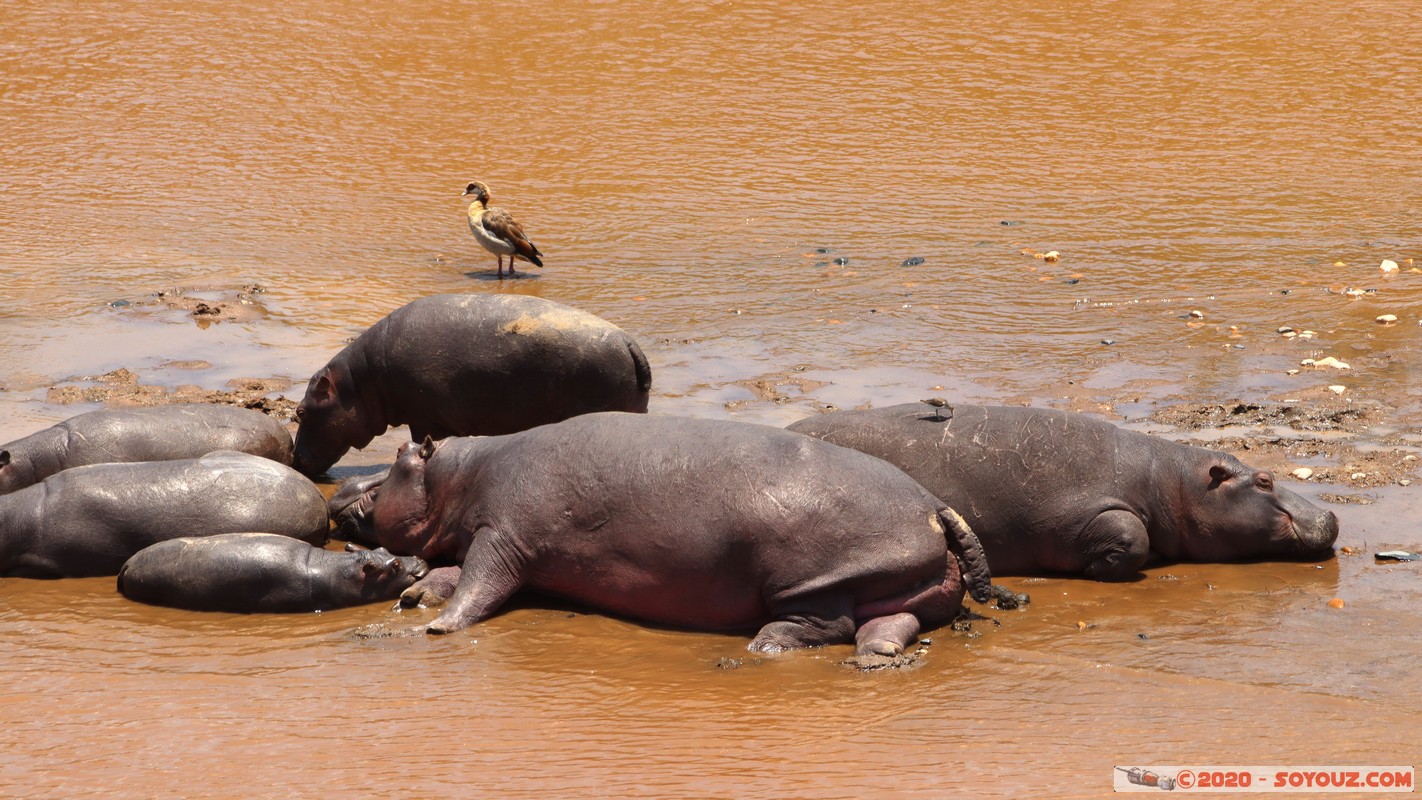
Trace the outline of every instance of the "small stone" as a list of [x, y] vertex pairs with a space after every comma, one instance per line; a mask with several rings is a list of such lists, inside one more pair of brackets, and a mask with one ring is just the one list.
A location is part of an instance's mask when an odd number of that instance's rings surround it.
[[1335, 598], [1328, 601], [1328, 607], [1335, 609], [1342, 609], [1345, 605], [1344, 601], [1340, 598]]
[[1400, 486], [1410, 486], [1413, 482], [1409, 479], [1401, 479], [1396, 482]]
[[1019, 226], [1023, 224], [1021, 221], [1011, 221], [1003, 220], [1000, 224], [1004, 226]]
[[1242, 350], [1246, 349], [1244, 344], [1234, 344], [1232, 345], [1233, 349]]
[[1306, 467], [1301, 467], [1292, 471], [1291, 475], [1300, 480], [1307, 480], [1314, 474], [1314, 470]]
[[1197, 310], [1191, 310], [1188, 315], [1189, 317], [1197, 319], [1203, 319], [1205, 316], [1204, 312]]
[[1351, 474], [1350, 479], [1353, 480], [1361, 480], [1367, 478], [1367, 473], [1363, 472], [1356, 472]]
[[841, 266], [849, 264], [849, 258], [841, 256], [834, 259], [833, 263]]
[[1287, 334], [1295, 332], [1293, 328], [1289, 326], [1282, 326], [1277, 329], [1277, 333], [1282, 334]]
[[1346, 392], [1346, 386], [1342, 385], [1331, 385], [1327, 387], [1329, 391], [1331, 391], [1336, 394], [1341, 395]]
[[1286, 370], [1286, 374], [1291, 376], [1299, 374], [1300, 370], [1298, 369], [1290, 369]]
[[1115, 340], [1109, 339], [1102, 339], [1100, 344], [1109, 346], [1115, 344]]
[[1058, 251], [1053, 250], [1045, 253], [1042, 257], [1044, 261], [1051, 262], [1056, 262], [1060, 260], [1060, 255]]
[[1379, 266], [1380, 271], [1384, 273], [1392, 273], [1398, 271], [1399, 266], [1395, 261], [1384, 259]]
[[1395, 324], [1398, 319], [1394, 314], [1384, 314], [1375, 318], [1375, 321], [1380, 324], [1387, 325]]
[[1311, 366], [1320, 367], [1331, 367], [1337, 369], [1351, 369], [1350, 365], [1331, 356], [1320, 359], [1314, 360]]
[[1340, 261], [1336, 261], [1333, 265], [1335, 267], [1345, 267], [1347, 266], [1345, 262]]
[[918, 266], [925, 263], [925, 258], [916, 256], [905, 259], [901, 264], [901, 266], [906, 267]]
[[1418, 460], [1417, 456], [1412, 454], [1408, 454], [1410, 455], [1404, 456], [1403, 461], [1408, 462], [1413, 462]]
[[1367, 289], [1351, 288], [1343, 293], [1350, 298], [1357, 299], [1363, 296], [1367, 293]]

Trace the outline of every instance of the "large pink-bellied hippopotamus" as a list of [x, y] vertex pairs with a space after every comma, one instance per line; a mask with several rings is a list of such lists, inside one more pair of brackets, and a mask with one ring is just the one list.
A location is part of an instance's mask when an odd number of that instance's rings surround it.
[[648, 622], [712, 631], [759, 630], [748, 648], [759, 653], [855, 641], [859, 654], [897, 655], [923, 628], [945, 625], [960, 611], [964, 587], [984, 602], [991, 587], [977, 540], [956, 514], [889, 463], [771, 427], [725, 421], [599, 412], [501, 437], [459, 437], [405, 444], [373, 503], [375, 535], [393, 552], [460, 561], [461, 567], [437, 568], [405, 594], [416, 601], [450, 600], [427, 630], [447, 634], [493, 615], [517, 590], [529, 588]]
[[1231, 455], [1131, 431], [1081, 414], [1055, 410], [954, 404], [939, 408], [920, 402], [876, 409], [832, 412], [794, 422], [787, 429], [870, 454], [897, 466], [962, 514], [981, 540], [994, 576], [1073, 572], [1101, 580], [1132, 579], [1151, 556], [1170, 561], [1222, 562], [1273, 557], [1317, 556], [1329, 553], [1338, 533], [1337, 517], [1276, 484], [1269, 472], [1250, 468]]
[[348, 544], [343, 552], [332, 551], [289, 537], [268, 533], [252, 532], [172, 539], [153, 544], [128, 558], [116, 578], [119, 591], [130, 599], [152, 604], [202, 611], [222, 611], [236, 613], [284, 613], [321, 611], [394, 599], [428, 571], [426, 563], [417, 557], [395, 557], [383, 549], [367, 550]]
[[409, 424], [413, 438], [505, 434], [595, 411], [646, 412], [651, 384], [651, 368], [636, 341], [619, 328], [594, 315], [547, 300], [522, 295], [450, 294], [416, 299], [375, 323], [313, 375], [297, 411], [294, 466], [306, 475], [318, 475], [334, 465], [351, 447], [363, 447], [392, 425]]
[[316, 544], [324, 543], [329, 529], [325, 500], [314, 483], [291, 468], [260, 456], [220, 450], [196, 459], [147, 462], [95, 464], [64, 470], [35, 485], [0, 497], [0, 576], [49, 578], [115, 575], [131, 555], [157, 542], [180, 537], [256, 531], [281, 534]]
[[33, 485], [64, 469], [90, 464], [191, 459], [219, 450], [247, 452], [289, 465], [292, 459], [292, 438], [285, 426], [272, 417], [255, 410], [211, 404], [177, 404], [153, 407], [97, 410], [76, 416], [18, 440], [0, 446], [0, 495]]

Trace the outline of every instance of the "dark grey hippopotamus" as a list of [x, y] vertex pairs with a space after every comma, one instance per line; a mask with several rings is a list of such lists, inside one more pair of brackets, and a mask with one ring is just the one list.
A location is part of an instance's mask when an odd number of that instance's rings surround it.
[[463, 568], [438, 568], [405, 594], [413, 598], [454, 594], [428, 630], [437, 634], [458, 630], [490, 616], [519, 588], [529, 588], [649, 622], [718, 631], [760, 629], [749, 649], [762, 652], [854, 641], [860, 654], [896, 655], [925, 627], [943, 626], [957, 616], [965, 586], [982, 601], [991, 587], [979, 544], [957, 515], [897, 469], [859, 453], [763, 426], [721, 421], [601, 412], [501, 437], [461, 437], [404, 446], [374, 500], [374, 531], [391, 552], [458, 559]]
[[174, 538], [260, 530], [290, 536], [315, 544], [324, 542], [329, 528], [325, 501], [316, 485], [290, 467], [250, 454], [221, 451], [195, 459], [151, 462], [99, 464], [65, 470], [33, 486], [0, 497], [0, 575], [37, 578], [80, 577], [116, 574], [129, 557], [154, 543]]
[[123, 566], [117, 577], [118, 590], [130, 599], [153, 604], [202, 611], [222, 611], [238, 613], [280, 613], [321, 611], [394, 599], [428, 571], [424, 561], [414, 557], [395, 557], [383, 549], [372, 551], [348, 545], [345, 552], [326, 550], [290, 537], [267, 533], [235, 533], [204, 537], [187, 537], [158, 542], [134, 554]]
[[1329, 553], [1339, 531], [1336, 517], [1275, 483], [1269, 472], [1249, 468], [1230, 455], [1134, 432], [1077, 413], [1033, 408], [908, 404], [870, 410], [832, 412], [795, 422], [788, 429], [868, 453], [896, 465], [962, 514], [982, 542], [994, 576], [1077, 572], [1103, 581], [1133, 578], [1151, 554], [1168, 561], [1214, 562]]
[[624, 331], [594, 315], [540, 298], [515, 295], [464, 294], [429, 296], [399, 308], [367, 330], [313, 376], [297, 412], [294, 467], [308, 475], [322, 474], [352, 447], [363, 447], [390, 426], [408, 423], [413, 438], [505, 434], [595, 411], [646, 412], [651, 384], [651, 370], [638, 344]]
[[0, 446], [0, 494], [5, 494], [37, 483], [67, 468], [100, 463], [174, 460], [195, 458], [220, 449], [251, 453], [290, 465], [292, 458], [292, 437], [283, 425], [273, 418], [256, 410], [209, 404], [177, 404], [155, 407], [101, 410], [78, 415], [21, 439]]

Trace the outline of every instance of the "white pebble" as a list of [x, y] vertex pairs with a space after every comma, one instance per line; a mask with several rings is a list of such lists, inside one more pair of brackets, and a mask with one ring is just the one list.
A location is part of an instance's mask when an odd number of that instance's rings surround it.
[[1398, 319], [1394, 314], [1384, 314], [1375, 318], [1375, 321], [1380, 324], [1389, 325], [1396, 323]]
[[1336, 394], [1341, 395], [1346, 391], [1346, 386], [1340, 385], [1331, 385], [1327, 387], [1327, 388]]
[[1312, 469], [1305, 467], [1301, 467], [1292, 471], [1291, 474], [1296, 478], [1300, 480], [1307, 480], [1315, 473]]
[[1382, 273], [1390, 273], [1398, 271], [1399, 267], [1397, 263], [1388, 259], [1384, 259], [1381, 263], [1379, 268]]

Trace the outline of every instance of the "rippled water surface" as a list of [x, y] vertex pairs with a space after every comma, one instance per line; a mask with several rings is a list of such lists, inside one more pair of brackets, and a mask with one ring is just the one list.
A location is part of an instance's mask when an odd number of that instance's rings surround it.
[[[124, 366], [146, 383], [221, 388], [236, 377], [277, 377], [300, 385], [350, 337], [409, 299], [447, 291], [533, 294], [596, 312], [639, 338], [656, 374], [652, 410], [783, 424], [825, 406], [898, 403], [937, 393], [968, 400], [1066, 406], [1135, 419], [1170, 401], [1276, 400], [1341, 382], [1352, 400], [1387, 408], [1384, 437], [1417, 425], [1422, 304], [1422, 138], [1418, 126], [1422, 8], [1410, 0], [1318, 4], [1121, 2], [920, 4], [590, 3], [8, 2], [0, 37], [0, 443], [92, 407], [51, 403], [46, 389]], [[659, 630], [536, 603], [447, 639], [351, 637], [364, 624], [419, 622], [378, 607], [299, 617], [196, 615], [136, 606], [117, 597], [111, 580], [1, 581], [0, 796], [809, 796], [1104, 796], [1115, 764], [1412, 764], [1422, 749], [1417, 726], [1419, 572], [1351, 555], [1327, 563], [1163, 567], [1128, 585], [1010, 578], [1034, 603], [977, 626], [979, 638], [938, 630], [922, 669], [862, 674], [841, 667], [847, 648], [745, 660], [743, 638]], [[546, 254], [547, 267], [501, 282], [466, 230], [459, 192], [482, 179]], [[1416, 487], [1392, 486], [1340, 507], [1341, 546], [1422, 548]], [[260, 284], [254, 318], [203, 325], [154, 301], [156, 291], [231, 293]], [[1338, 376], [1286, 372], [1328, 354], [1353, 365]], [[397, 434], [352, 457], [355, 467], [388, 461]], [[1282, 325], [1319, 332], [1309, 341], [1279, 337]]]

